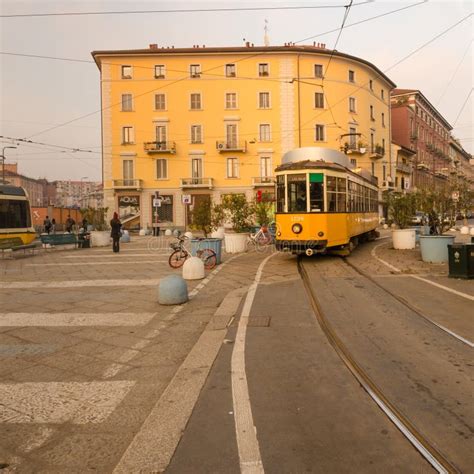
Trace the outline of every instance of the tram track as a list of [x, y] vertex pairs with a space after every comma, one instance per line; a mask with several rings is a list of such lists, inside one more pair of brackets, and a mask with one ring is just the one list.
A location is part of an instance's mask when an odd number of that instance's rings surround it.
[[364, 389], [373, 400], [409, 441], [437, 472], [450, 474], [460, 472], [413, 424], [387, 397], [369, 376], [365, 370], [358, 364], [347, 347], [339, 337], [328, 320], [312, 287], [306, 270], [302, 261], [302, 257], [298, 257], [297, 265], [305, 289], [319, 325], [333, 348], [349, 370]]
[[411, 311], [429, 323], [460, 342], [472, 348], [474, 347], [474, 343], [459, 335], [433, 320], [425, 314], [418, 308], [406, 300], [406, 299], [390, 290], [378, 282], [372, 277], [347, 260], [347, 258], [343, 258], [344, 263], [357, 273], [388, 294], [406, 307]]

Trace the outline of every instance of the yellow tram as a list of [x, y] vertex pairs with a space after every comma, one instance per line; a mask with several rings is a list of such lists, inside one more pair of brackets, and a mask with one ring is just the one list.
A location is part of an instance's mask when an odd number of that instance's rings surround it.
[[10, 185], [0, 185], [0, 249], [6, 249], [31, 243], [36, 237], [36, 232], [32, 225], [30, 206], [28, 197], [26, 192], [23, 188]]
[[277, 183], [276, 224], [276, 249], [283, 251], [290, 251], [297, 254], [305, 253], [309, 256], [315, 253], [324, 253], [330, 250], [343, 255], [348, 254], [357, 243], [366, 240], [372, 240], [378, 235], [375, 229], [379, 223], [378, 208], [378, 194], [377, 179], [366, 171], [354, 167], [346, 155], [335, 150], [316, 147], [304, 147], [287, 152], [282, 159], [282, 163], [275, 171]]

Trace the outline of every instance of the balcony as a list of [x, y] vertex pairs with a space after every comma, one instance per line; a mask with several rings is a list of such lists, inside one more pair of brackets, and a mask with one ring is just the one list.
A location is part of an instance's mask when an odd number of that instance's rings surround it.
[[240, 142], [236, 140], [226, 140], [224, 141], [217, 141], [216, 144], [216, 149], [217, 149], [219, 153], [226, 152], [246, 152], [247, 150], [247, 143], [246, 141]]
[[377, 146], [372, 147], [371, 151], [370, 158], [373, 158], [378, 159], [383, 157], [385, 153], [385, 151], [383, 147], [379, 145], [375, 145]]
[[417, 165], [417, 169], [422, 170], [430, 171], [428, 170], [430, 169], [429, 166], [427, 164], [423, 162], [419, 162]]
[[142, 180], [140, 179], [121, 179], [117, 180], [113, 180], [113, 188], [116, 190], [141, 190], [142, 186]]
[[435, 174], [436, 176], [441, 178], [446, 179], [449, 177], [448, 171], [443, 169], [435, 172]]
[[175, 142], [159, 141], [152, 142], [144, 142], [144, 150], [150, 154], [161, 153], [176, 154], [176, 149]]
[[213, 178], [181, 178], [181, 187], [182, 189], [187, 188], [203, 188], [212, 189], [213, 187]]
[[273, 187], [275, 184], [275, 178], [271, 176], [266, 176], [262, 177], [252, 177], [252, 186], [255, 187], [259, 187], [266, 186]]
[[399, 172], [409, 174], [412, 172], [412, 168], [411, 165], [402, 163], [400, 163], [396, 165], [396, 170]]
[[360, 146], [356, 144], [355, 143], [351, 144], [346, 143], [344, 146], [344, 150], [346, 154], [362, 154], [366, 153], [368, 147], [364, 146]]

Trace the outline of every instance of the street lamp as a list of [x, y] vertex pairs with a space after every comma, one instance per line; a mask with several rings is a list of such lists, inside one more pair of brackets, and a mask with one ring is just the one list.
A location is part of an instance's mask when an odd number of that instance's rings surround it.
[[18, 147], [14, 146], [5, 146], [7, 147], [3, 147], [1, 156], [2, 160], [2, 184], [5, 184], [5, 161], [6, 159], [4, 153], [5, 153], [5, 149], [15, 149]]

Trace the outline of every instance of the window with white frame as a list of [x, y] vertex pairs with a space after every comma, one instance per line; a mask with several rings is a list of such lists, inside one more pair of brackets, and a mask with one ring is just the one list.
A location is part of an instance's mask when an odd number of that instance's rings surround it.
[[201, 74], [201, 66], [197, 64], [191, 64], [190, 67], [190, 77], [193, 78], [199, 78]]
[[237, 93], [226, 93], [225, 96], [225, 108], [228, 109], [236, 109], [237, 107]]
[[203, 142], [202, 131], [202, 125], [191, 125], [191, 143], [194, 144], [199, 144]]
[[202, 106], [201, 101], [201, 94], [199, 93], [191, 93], [190, 96], [190, 109], [193, 110], [200, 110]]
[[163, 179], [168, 179], [168, 160], [166, 159], [157, 159], [156, 162], [156, 178], [160, 180]]
[[268, 92], [259, 92], [259, 108], [262, 109], [266, 109], [270, 108], [270, 93]]
[[349, 97], [349, 111], [355, 113], [356, 111], [356, 98], [353, 97]]
[[123, 160], [122, 165], [122, 169], [123, 175], [124, 185], [130, 184], [130, 181], [134, 179], [134, 171], [133, 160]]
[[227, 178], [238, 178], [238, 159], [234, 157], [230, 157], [232, 158], [227, 158]]
[[237, 128], [237, 124], [227, 124], [226, 127], [226, 144], [228, 148], [237, 148], [238, 142]]
[[166, 75], [166, 72], [165, 65], [155, 65], [154, 68], [154, 77], [157, 79], [164, 79]]
[[235, 64], [226, 64], [225, 69], [225, 73], [226, 77], [236, 77], [236, 68]]
[[259, 63], [258, 68], [258, 72], [260, 77], [264, 77], [269, 76], [269, 64], [267, 63]]
[[122, 107], [121, 110], [124, 111], [133, 111], [133, 98], [132, 94], [126, 93], [128, 94], [122, 94], [121, 97], [121, 103]]
[[319, 64], [315, 64], [314, 67], [314, 77], [318, 78], [322, 78], [323, 76], [323, 65]]
[[158, 93], [160, 94], [155, 94], [155, 110], [166, 110], [166, 97], [164, 93]]
[[203, 173], [202, 158], [198, 157], [193, 157], [191, 161], [191, 168], [192, 178], [201, 178], [203, 177]]
[[262, 142], [270, 142], [271, 140], [271, 133], [270, 124], [260, 124], [259, 127], [259, 141]]
[[324, 94], [320, 92], [316, 92], [315, 95], [315, 108], [324, 108]]
[[325, 125], [321, 124], [316, 124], [315, 129], [315, 141], [325, 141]]
[[264, 156], [260, 157], [260, 177], [264, 178], [266, 177], [270, 177], [272, 176], [272, 172], [271, 157], [267, 156]]
[[357, 136], [357, 131], [355, 127], [350, 127], [349, 130], [349, 142], [351, 150], [356, 148]]
[[125, 126], [123, 127], [122, 128], [122, 144], [133, 144], [134, 142], [134, 130], [132, 126]]
[[155, 128], [156, 139], [157, 149], [161, 149], [166, 150], [167, 132], [167, 126], [165, 125], [157, 125]]
[[355, 82], [355, 72], [353, 70], [349, 70], [348, 73], [348, 78], [349, 82]]
[[121, 68], [121, 78], [124, 79], [132, 79], [132, 66], [128, 65], [122, 65]]

